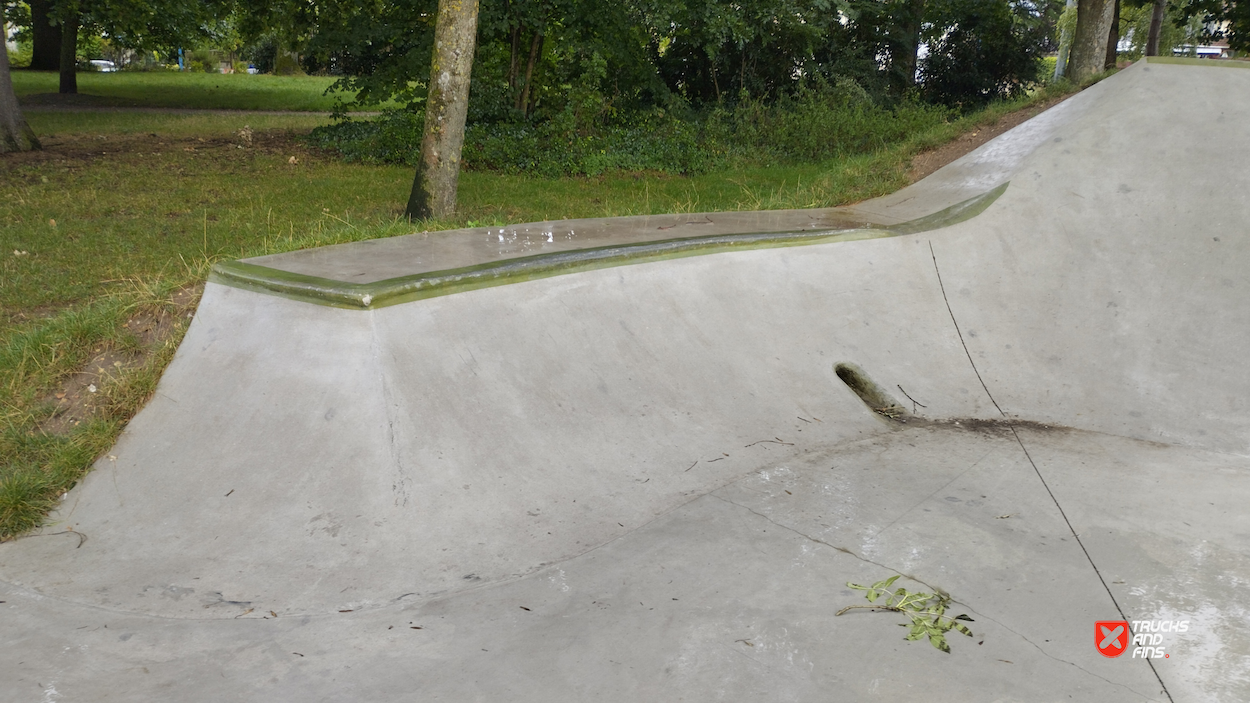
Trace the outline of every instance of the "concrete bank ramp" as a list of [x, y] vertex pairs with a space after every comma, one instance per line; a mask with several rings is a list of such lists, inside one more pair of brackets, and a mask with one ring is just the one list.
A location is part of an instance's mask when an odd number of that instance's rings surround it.
[[[715, 700], [854, 701], [1250, 701], [1250, 617], [1242, 592], [1250, 581], [1250, 303], [1250, 183], [1250, 69], [1139, 62], [897, 194], [842, 209], [567, 222], [394, 238], [220, 265], [183, 344], [153, 399], [39, 535], [0, 545], [0, 699], [19, 701], [711, 701]], [[949, 635], [951, 654], [904, 638], [901, 613], [837, 610], [866, 601], [845, 583], [867, 584], [898, 574], [897, 588], [949, 592], [975, 636]], [[1124, 620], [1162, 649], [1160, 658], [1100, 655], [1096, 622]]]

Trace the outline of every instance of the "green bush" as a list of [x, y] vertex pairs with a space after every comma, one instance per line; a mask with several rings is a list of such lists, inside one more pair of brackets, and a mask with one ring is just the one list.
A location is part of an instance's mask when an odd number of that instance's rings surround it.
[[926, 9], [927, 27], [924, 33], [929, 49], [928, 54], [920, 63], [920, 93], [927, 102], [966, 109], [981, 107], [996, 99], [1009, 99], [1023, 95], [1038, 81], [1043, 48], [1036, 31], [1030, 31], [1006, 0], [937, 0]]
[[304, 71], [299, 62], [297, 56], [285, 52], [279, 51], [276, 56], [273, 71], [274, 75], [304, 75]]
[[1056, 68], [1057, 60], [1057, 56], [1048, 56], [1042, 58], [1038, 75], [1039, 82], [1043, 84], [1048, 84], [1053, 82], [1054, 72]]
[[833, 85], [803, 90], [796, 98], [785, 97], [772, 104], [750, 99], [742, 101], [731, 113], [713, 113], [713, 121], [720, 119], [728, 124], [722, 128], [722, 139], [776, 160], [819, 161], [833, 157], [871, 152], [902, 140], [907, 136], [948, 120], [953, 114], [948, 108], [905, 101], [891, 109], [876, 105], [855, 82], [845, 79]]
[[[592, 176], [614, 171], [651, 171], [687, 175], [707, 172], [730, 163], [761, 164], [822, 161], [839, 156], [871, 152], [901, 141], [911, 135], [953, 118], [949, 108], [908, 102], [889, 109], [876, 104], [852, 81], [843, 81], [832, 87], [823, 86], [771, 104], [746, 98], [732, 108], [717, 108], [707, 113], [681, 115], [660, 109], [619, 114], [608, 124], [593, 122], [575, 104], [541, 121], [504, 121], [472, 124], [467, 128], [461, 161], [466, 169], [510, 173], [529, 173], [546, 177], [569, 175]], [[315, 129], [308, 139], [315, 145], [338, 152], [349, 161], [417, 165], [424, 114], [395, 109], [371, 121], [345, 121]]]
[[193, 72], [201, 72], [214, 73], [218, 72], [219, 62], [218, 54], [211, 50], [201, 49], [187, 52], [186, 57], [186, 64], [189, 70]]
[[32, 58], [33, 51], [32, 46], [28, 43], [19, 42], [17, 52], [9, 51], [8, 54], [9, 63], [12, 68], [24, 68], [29, 66]]
[[[658, 171], [670, 173], [704, 173], [728, 156], [723, 150], [702, 142], [698, 123], [678, 121], [658, 112], [637, 114], [634, 124], [602, 127], [589, 133], [578, 133], [573, 114], [563, 113], [539, 123], [505, 122], [472, 125], [467, 128], [461, 163], [468, 169], [513, 173], [531, 173], [544, 176], [596, 175], [609, 171]], [[318, 146], [338, 151], [349, 161], [417, 165], [424, 115], [397, 109], [369, 122], [344, 122], [315, 129], [309, 139]]]

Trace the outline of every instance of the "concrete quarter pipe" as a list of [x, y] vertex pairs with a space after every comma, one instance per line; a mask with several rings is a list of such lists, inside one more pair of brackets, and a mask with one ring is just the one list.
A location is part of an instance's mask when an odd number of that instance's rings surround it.
[[[184, 342], [153, 399], [40, 534], [0, 545], [0, 699], [15, 701], [921, 701], [1250, 701], [1250, 433], [1250, 231], [1250, 70], [1142, 62], [1096, 85], [899, 193], [843, 209], [564, 222], [367, 242], [225, 264], [215, 272]], [[905, 638], [902, 614], [838, 609], [865, 601], [847, 582], [867, 584], [896, 574], [907, 589], [949, 592], [975, 637], [950, 634], [951, 654]], [[1096, 622], [1129, 621], [1133, 640], [1120, 657], [1100, 654]]]

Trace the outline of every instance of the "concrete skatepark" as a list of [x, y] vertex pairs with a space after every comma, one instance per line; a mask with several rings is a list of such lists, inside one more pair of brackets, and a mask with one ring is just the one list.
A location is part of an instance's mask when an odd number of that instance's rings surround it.
[[[219, 267], [155, 396], [39, 534], [0, 545], [0, 699], [16, 701], [830, 701], [1250, 701], [1250, 405], [1250, 236], [1250, 69], [1141, 62], [1065, 101], [903, 191], [854, 206], [826, 210], [655, 216], [423, 234], [253, 259]], [[865, 601], [847, 582], [868, 584], [896, 574], [909, 590], [949, 591], [975, 636], [950, 635], [951, 654], [903, 637], [902, 614], [838, 609]], [[1189, 621], [1186, 632], [1164, 634], [1167, 658], [1102, 657], [1094, 645], [1095, 621]], [[883, 396], [864, 400], [843, 379], [848, 364]]]

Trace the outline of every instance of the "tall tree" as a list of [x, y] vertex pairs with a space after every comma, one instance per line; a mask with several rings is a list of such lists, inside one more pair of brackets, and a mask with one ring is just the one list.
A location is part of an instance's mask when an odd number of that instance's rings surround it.
[[406, 213], [409, 219], [450, 216], [454, 213], [462, 147], [464, 139], [472, 65], [475, 50], [478, 7], [478, 0], [439, 0], [421, 153]]
[[916, 84], [922, 25], [925, 14], [925, 0], [903, 0], [897, 7], [896, 19], [897, 23], [896, 34], [898, 38], [891, 50], [891, 62], [894, 66], [894, 76], [903, 92]]
[[61, 20], [61, 37], [59, 67], [59, 94], [77, 94], [76, 74], [77, 66], [77, 51], [78, 35], [80, 27], [80, 18], [76, 5], [67, 9]]
[[1114, 4], [1114, 9], [1113, 18], [1109, 26], [1108, 43], [1106, 49], [1106, 60], [1104, 66], [1105, 70], [1115, 69], [1117, 65], [1118, 47], [1120, 36], [1120, 26], [1121, 0], [1113, 0]]
[[59, 26], [52, 24], [52, 14], [53, 4], [51, 0], [29, 0], [31, 27], [32, 51], [32, 59], [29, 67], [31, 70], [52, 71], [58, 70], [59, 64], [61, 33]]
[[1078, 0], [1077, 12], [1078, 16], [1075, 35], [1071, 52], [1070, 67], [1068, 74], [1073, 81], [1079, 83], [1104, 70], [1108, 38], [1115, 8], [1114, 0]]
[[[0, 153], [15, 151], [24, 151], [41, 148], [39, 142], [24, 119], [13, 90], [7, 50], [0, 50]], [[0, 21], [0, 33], [7, 38], [7, 26]]]
[[106, 36], [117, 47], [139, 51], [167, 50], [198, 42], [211, 35], [240, 0], [199, 0], [192, 2], [177, 0], [30, 0], [30, 14], [21, 24], [30, 26], [33, 43], [32, 70], [60, 70], [60, 93], [77, 93], [75, 70], [79, 36]]
[[1153, 4], [1151, 20], [1145, 50], [1145, 56], [1157, 56], [1159, 53], [1159, 44], [1162, 27], [1167, 7], [1167, 0], [1155, 0]]

